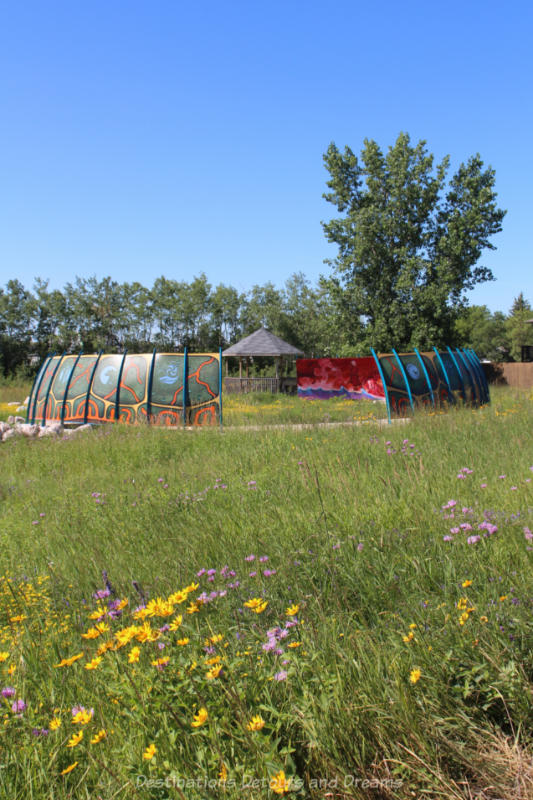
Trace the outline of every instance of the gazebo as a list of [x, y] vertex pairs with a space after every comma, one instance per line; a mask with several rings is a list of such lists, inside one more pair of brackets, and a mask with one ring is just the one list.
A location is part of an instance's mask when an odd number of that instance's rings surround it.
[[[292, 389], [296, 390], [296, 378], [282, 377], [282, 367], [284, 359], [291, 359], [304, 355], [302, 351], [286, 342], [266, 329], [262, 327], [256, 331], [222, 352], [223, 358], [234, 357], [239, 358], [239, 378], [228, 377], [228, 364], [226, 360], [226, 370], [225, 387], [226, 391], [236, 393], [254, 391], [269, 391], [275, 393]], [[269, 357], [275, 359], [276, 371], [275, 377], [249, 377], [249, 362], [255, 357]], [[246, 374], [243, 378], [243, 359], [245, 363]]]

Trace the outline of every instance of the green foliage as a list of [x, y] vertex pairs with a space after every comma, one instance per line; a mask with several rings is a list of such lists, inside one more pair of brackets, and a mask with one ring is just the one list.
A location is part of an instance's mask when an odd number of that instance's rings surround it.
[[336, 301], [342, 326], [347, 332], [349, 345], [388, 351], [393, 346], [400, 350], [453, 343], [454, 322], [465, 290], [493, 277], [489, 270], [477, 264], [484, 249], [494, 249], [489, 238], [499, 231], [505, 212], [497, 207], [494, 189], [495, 173], [491, 168], [484, 169], [479, 155], [473, 156], [446, 182], [449, 163], [448, 157], [434, 167], [434, 155], [428, 154], [423, 140], [413, 147], [407, 134], [402, 133], [385, 156], [374, 141], [366, 140], [359, 160], [348, 146], [342, 154], [332, 142], [323, 158], [331, 179], [326, 183], [331, 191], [323, 196], [343, 215], [323, 224], [327, 239], [339, 247], [338, 257], [329, 262], [335, 270], [329, 288]]
[[462, 309], [459, 313], [455, 325], [454, 338], [460, 347], [473, 348], [479, 358], [497, 362], [506, 361], [510, 351], [510, 346], [505, 315], [501, 312], [491, 313], [487, 306], [479, 306], [475, 305]]
[[523, 345], [533, 345], [533, 324], [528, 324], [527, 320], [531, 320], [533, 316], [533, 311], [530, 303], [524, 297], [522, 292], [515, 299], [506, 323], [507, 334], [510, 342], [510, 353], [513, 360], [517, 361], [521, 361], [521, 349]]

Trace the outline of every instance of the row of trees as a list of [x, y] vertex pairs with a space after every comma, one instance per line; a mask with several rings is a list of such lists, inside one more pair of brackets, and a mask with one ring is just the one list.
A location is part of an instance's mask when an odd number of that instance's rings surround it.
[[[186, 346], [195, 351], [210, 351], [226, 347], [262, 326], [303, 350], [308, 355], [361, 355], [368, 351], [363, 346], [347, 342], [343, 309], [336, 304], [326, 280], [313, 285], [301, 274], [294, 274], [280, 290], [271, 283], [254, 286], [247, 294], [222, 284], [212, 287], [203, 273], [188, 283], [160, 277], [150, 289], [138, 283], [119, 283], [108, 277], [102, 280], [78, 278], [60, 290], [49, 290], [47, 281], [37, 279], [32, 289], [27, 289], [17, 280], [10, 280], [0, 292], [0, 370], [7, 375], [30, 369], [32, 362], [40, 362], [49, 352], [114, 351], [147, 352], [155, 346], [161, 350], [178, 351]], [[520, 360], [520, 346], [533, 338], [533, 332], [526, 322], [533, 314], [530, 303], [520, 293], [507, 316], [501, 312], [491, 313], [486, 306], [465, 307], [457, 314], [446, 344], [473, 347], [480, 357], [492, 360]], [[392, 331], [387, 347], [407, 348]]]
[[422, 140], [413, 147], [408, 134], [402, 132], [385, 154], [373, 140], [366, 140], [359, 157], [347, 146], [342, 153], [332, 142], [323, 158], [329, 177], [325, 198], [340, 215], [322, 224], [327, 240], [338, 247], [337, 256], [328, 262], [332, 272], [313, 287], [301, 272], [292, 276], [280, 290], [270, 282], [242, 294], [229, 285], [211, 286], [203, 273], [189, 283], [161, 277], [149, 288], [133, 283], [78, 278], [60, 290], [49, 291], [47, 282], [38, 278], [31, 292], [14, 279], [0, 293], [1, 367], [6, 374], [17, 371], [34, 355], [40, 360], [48, 351], [147, 350], [154, 346], [168, 350], [211, 350], [229, 345], [262, 325], [311, 355], [350, 355], [369, 353], [371, 346], [380, 351], [450, 345], [472, 346], [480, 356], [493, 360], [520, 359], [522, 344], [531, 344], [531, 305], [520, 293], [508, 315], [498, 312], [493, 314], [484, 306], [467, 307], [464, 294], [482, 282], [494, 279], [490, 270], [478, 263], [484, 251], [495, 249], [490, 238], [501, 230], [505, 211], [497, 206], [494, 169], [485, 167], [479, 155], [472, 156], [449, 177], [449, 156], [437, 164]]
[[325, 285], [314, 286], [301, 274], [294, 274], [280, 290], [270, 282], [254, 286], [246, 294], [222, 283], [214, 288], [203, 274], [188, 282], [159, 277], [150, 288], [137, 283], [119, 283], [108, 277], [102, 280], [78, 278], [60, 290], [49, 290], [47, 281], [37, 278], [31, 291], [16, 280], [11, 280], [0, 292], [0, 367], [7, 376], [25, 368], [33, 360], [41, 360], [49, 352], [74, 352], [117, 351], [146, 352], [157, 346], [158, 350], [178, 351], [186, 347], [198, 351], [214, 351], [228, 346], [244, 336], [263, 326], [310, 354], [334, 354], [339, 343], [333, 335], [333, 307]]

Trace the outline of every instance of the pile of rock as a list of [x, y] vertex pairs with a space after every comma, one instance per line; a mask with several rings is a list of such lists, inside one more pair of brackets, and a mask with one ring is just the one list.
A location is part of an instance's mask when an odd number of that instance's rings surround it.
[[43, 426], [36, 424], [30, 424], [25, 422], [25, 418], [18, 416], [9, 416], [7, 422], [0, 422], [0, 441], [3, 442], [17, 436], [24, 436], [28, 438], [59, 437], [69, 437], [81, 431], [93, 429], [93, 425], [89, 424], [83, 425], [73, 428], [65, 428], [60, 422], [51, 420]]

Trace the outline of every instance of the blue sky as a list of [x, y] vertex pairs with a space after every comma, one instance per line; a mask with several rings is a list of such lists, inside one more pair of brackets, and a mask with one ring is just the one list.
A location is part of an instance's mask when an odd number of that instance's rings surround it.
[[204, 271], [212, 284], [225, 283], [243, 290], [270, 280], [280, 287], [293, 272], [303, 271], [312, 281], [330, 272], [323, 259], [335, 257], [336, 248], [326, 242], [320, 223], [333, 213], [322, 197], [327, 178], [321, 157], [331, 141], [359, 152], [365, 138], [373, 138], [385, 149], [405, 130], [415, 142], [423, 138], [438, 160], [449, 152], [453, 171], [476, 152], [495, 169], [499, 204], [508, 211], [501, 233], [492, 239], [498, 250], [486, 253], [481, 262], [492, 269], [497, 280], [471, 291], [469, 301], [507, 312], [520, 290], [533, 303], [533, 160], [530, 155], [532, 120], [532, 6], [525, 2], [376, 2], [219, 2], [187, 3], [176, 0], [59, 0], [12, 2], [0, 2], [0, 285], [15, 277], [29, 287], [36, 276], [50, 279], [51, 287], [60, 288], [76, 275], [151, 283], [160, 275], [185, 281]]

